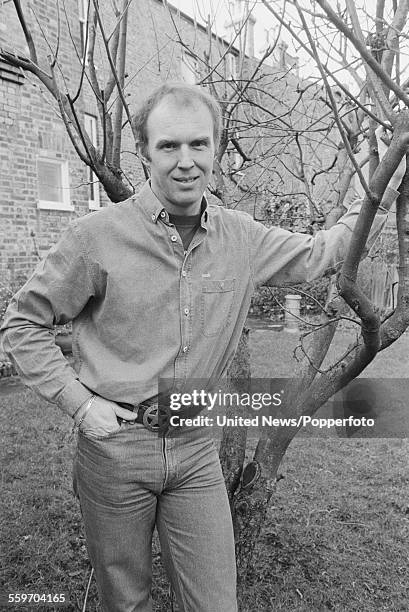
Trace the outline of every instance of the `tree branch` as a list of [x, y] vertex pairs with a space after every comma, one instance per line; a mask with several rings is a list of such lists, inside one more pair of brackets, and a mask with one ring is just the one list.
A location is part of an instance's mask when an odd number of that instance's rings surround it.
[[353, 164], [362, 186], [368, 197], [372, 198], [368, 187], [363, 175], [354, 155], [346, 133], [339, 117], [336, 103], [324, 69], [320, 59], [318, 53], [302, 11], [297, 1], [298, 0], [293, 0], [302, 22], [318, 67], [322, 76], [327, 93], [330, 100], [337, 126], [343, 141], [346, 149]]
[[325, 12], [332, 24], [350, 40], [360, 54], [363, 59], [375, 73], [387, 86], [390, 90], [394, 92], [399, 99], [403, 101], [405, 105], [409, 108], [409, 97], [389, 76], [381, 67], [378, 63], [368, 51], [364, 45], [357, 39], [353, 33], [337, 15], [326, 0], [315, 0]]
[[371, 180], [371, 198], [365, 198], [351, 238], [349, 249], [340, 273], [338, 284], [342, 296], [362, 321], [362, 334], [364, 345], [360, 350], [356, 360], [345, 369], [343, 376], [356, 376], [356, 370], [362, 371], [362, 364], [366, 365], [373, 359], [380, 347], [380, 325], [379, 318], [371, 303], [356, 283], [358, 268], [374, 217], [390, 178], [394, 173], [407, 149], [409, 142], [409, 111], [400, 113], [397, 118], [393, 138], [384, 158], [377, 168]]
[[386, 73], [390, 76], [392, 72], [393, 61], [399, 52], [399, 35], [406, 23], [409, 11], [409, 0], [401, 0], [394, 16], [392, 23], [389, 28], [386, 40], [386, 49], [384, 52], [382, 59], [382, 67]]
[[[392, 123], [393, 117], [393, 111], [390, 103], [387, 97], [388, 91], [388, 87], [384, 80], [380, 80], [378, 75], [371, 70], [367, 63], [364, 63], [364, 67], [367, 75], [367, 83], [374, 101], [379, 106], [378, 115], [382, 117], [387, 117]], [[351, 19], [353, 27], [357, 37], [356, 39], [363, 48], [366, 49], [365, 42], [355, 5], [354, 0], [346, 0], [346, 2]], [[382, 1], [380, 5], [378, 0], [377, 9], [380, 15], [383, 15]], [[377, 58], [374, 60], [379, 67], [380, 65]], [[379, 29], [379, 18], [377, 21], [377, 26]]]
[[399, 280], [397, 302], [397, 306], [394, 312], [381, 326], [381, 344], [380, 351], [388, 347], [406, 330], [409, 325], [409, 152], [406, 156], [406, 172], [400, 188], [400, 195], [398, 199], [396, 209], [397, 209], [396, 216], [399, 251], [399, 263], [398, 272]]
[[21, 5], [20, 0], [12, 0], [21, 26], [23, 30], [26, 42], [29, 50], [30, 56], [32, 63], [38, 65], [37, 54], [33, 38], [30, 31], [28, 28]]
[[[122, 125], [123, 109], [122, 100], [118, 99], [116, 105], [115, 119], [113, 126], [112, 166], [120, 169], [121, 157]], [[125, 74], [126, 48], [128, 20], [128, 11], [126, 10], [127, 0], [123, 0], [123, 17], [120, 23], [120, 40], [118, 46], [119, 58], [118, 79], [122, 89], [124, 88]]]

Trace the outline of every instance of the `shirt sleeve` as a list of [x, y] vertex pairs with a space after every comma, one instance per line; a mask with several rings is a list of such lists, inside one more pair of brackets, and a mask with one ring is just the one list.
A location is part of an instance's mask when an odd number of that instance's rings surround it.
[[[328, 230], [319, 231], [313, 236], [307, 234], [292, 232], [276, 227], [269, 228], [258, 222], [251, 220], [251, 226], [249, 235], [250, 247], [250, 257], [254, 286], [267, 285], [281, 286], [303, 282], [309, 282], [325, 275], [336, 272], [340, 267], [346, 255], [352, 233], [363, 201], [357, 200], [349, 208], [336, 224]], [[372, 225], [366, 246], [365, 253], [371, 248], [382, 229], [387, 219], [387, 211], [377, 213]]]
[[79, 380], [77, 375], [55, 343], [54, 324], [63, 324], [73, 319], [80, 313], [94, 293], [94, 288], [87, 260], [73, 227], [70, 226], [57, 245], [52, 248], [23, 287], [13, 297], [6, 311], [0, 333], [4, 350], [15, 366], [23, 382], [47, 400], [57, 404], [71, 416], [92, 394]]

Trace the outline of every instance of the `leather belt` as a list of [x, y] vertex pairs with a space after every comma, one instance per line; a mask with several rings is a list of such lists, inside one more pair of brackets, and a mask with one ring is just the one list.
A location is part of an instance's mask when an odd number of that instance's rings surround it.
[[167, 427], [167, 421], [166, 414], [161, 415], [159, 405], [157, 401], [150, 401], [148, 400], [137, 405], [127, 404], [129, 403], [116, 402], [122, 407], [138, 414], [134, 422], [142, 424], [146, 427], [145, 428], [152, 432], [165, 431]]
[[150, 405], [141, 404], [136, 407], [137, 411], [137, 415], [136, 422], [141, 423], [149, 430], [155, 432], [159, 431], [161, 427], [159, 411], [159, 407], [158, 403], [154, 403]]
[[[134, 422], [143, 424], [146, 429], [153, 432], [165, 432], [168, 430], [171, 413], [167, 407], [166, 402], [158, 403], [158, 398], [148, 399], [136, 405], [126, 403], [118, 402], [118, 405], [138, 414]], [[196, 416], [202, 409], [202, 407], [193, 411], [191, 406], [186, 406], [182, 412], [177, 412], [181, 416]]]

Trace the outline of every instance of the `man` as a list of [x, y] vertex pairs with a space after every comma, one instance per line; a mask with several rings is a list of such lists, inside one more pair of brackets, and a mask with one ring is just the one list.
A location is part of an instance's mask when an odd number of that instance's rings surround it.
[[[349, 212], [329, 231], [310, 236], [262, 226], [246, 214], [207, 204], [203, 195], [212, 173], [213, 161], [220, 134], [220, 108], [201, 88], [167, 83], [153, 93], [135, 116], [135, 127], [140, 137], [140, 152], [150, 171], [150, 180], [135, 197], [72, 222], [68, 230], [11, 303], [3, 324], [3, 344], [27, 384], [71, 415], [80, 428], [74, 471], [74, 486], [80, 500], [90, 557], [94, 568], [103, 609], [107, 612], [151, 611], [151, 543], [153, 528], [157, 525], [165, 564], [182, 612], [232, 612], [236, 610], [234, 544], [229, 506], [217, 454], [206, 427], [171, 427], [159, 437], [155, 425], [159, 376], [183, 383], [193, 378], [217, 379], [223, 376], [235, 352], [254, 288], [263, 283], [278, 285], [310, 280], [337, 266], [342, 259], [358, 212]], [[74, 370], [66, 362], [53, 340], [53, 324], [73, 321]], [[384, 203], [386, 207], [397, 194], [392, 190]], [[375, 221], [378, 229], [383, 225], [384, 213]]]

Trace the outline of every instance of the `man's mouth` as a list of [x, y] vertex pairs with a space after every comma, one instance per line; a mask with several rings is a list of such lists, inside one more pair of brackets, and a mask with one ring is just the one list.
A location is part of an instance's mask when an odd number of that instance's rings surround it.
[[180, 183], [184, 183], [186, 184], [193, 183], [199, 177], [188, 177], [184, 178], [174, 178], [174, 180]]

